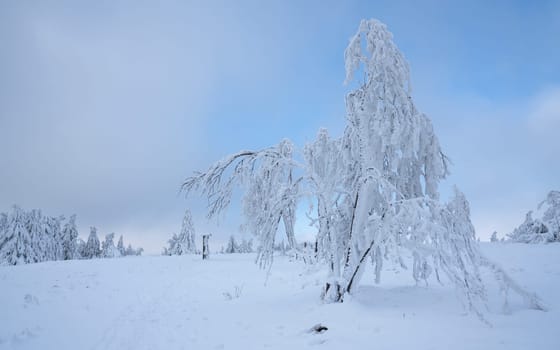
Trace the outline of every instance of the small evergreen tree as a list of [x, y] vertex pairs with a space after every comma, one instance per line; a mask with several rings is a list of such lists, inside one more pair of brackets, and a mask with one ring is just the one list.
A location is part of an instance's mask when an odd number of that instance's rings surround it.
[[169, 247], [164, 247], [163, 252], [164, 255], [178, 255], [177, 252], [178, 238], [176, 234], [174, 232], [172, 236], [168, 241]]
[[97, 235], [97, 231], [95, 227], [91, 227], [89, 236], [87, 242], [85, 246], [83, 255], [82, 256], [87, 259], [89, 259], [96, 258], [101, 256], [100, 242]]
[[[125, 254], [127, 256], [129, 256], [136, 255], [136, 251], [131, 245], [130, 243], [126, 249]], [[167, 255], [166, 253], [165, 255]]]
[[107, 258], [112, 258], [121, 256], [119, 251], [115, 246], [114, 241], [115, 233], [110, 233], [105, 236], [105, 240], [102, 244], [102, 251], [101, 253], [102, 257]]
[[195, 235], [195, 231], [190, 210], [186, 209], [183, 220], [180, 235], [179, 233], [176, 249], [177, 247], [177, 254], [192, 254], [196, 253]]
[[190, 210], [187, 209], [184, 216], [182, 224], [181, 231], [179, 235], [173, 234], [170, 240], [168, 241], [169, 247], [163, 249], [163, 255], [173, 255], [194, 254], [197, 252], [196, 248], [195, 239], [195, 231]]
[[236, 241], [234, 236], [232, 235], [231, 235], [228, 241], [228, 243], [225, 250], [225, 253], [230, 254], [234, 253], [238, 253], [240, 252], [240, 248]]
[[253, 251], [252, 244], [253, 244], [252, 240], [242, 239], [242, 241], [239, 247], [240, 253], [252, 253]]
[[85, 257], [85, 251], [86, 243], [83, 239], [79, 238], [77, 238], [76, 243], [76, 254], [74, 258], [75, 259], [84, 259]]
[[126, 250], [124, 246], [123, 237], [121, 234], [117, 245], [117, 249], [119, 252], [121, 256], [126, 256]]
[[73, 259], [79, 256], [78, 249], [78, 240], [77, 242], [78, 233], [75, 221], [76, 216], [74, 213], [66, 223], [62, 231], [62, 251], [63, 259], [68, 260]]

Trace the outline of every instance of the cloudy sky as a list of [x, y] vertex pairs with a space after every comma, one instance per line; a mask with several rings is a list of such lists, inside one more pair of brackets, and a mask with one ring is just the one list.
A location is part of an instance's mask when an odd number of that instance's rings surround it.
[[[560, 189], [560, 2], [473, 1], [458, 3], [450, 1], [406, 2], [394, 1], [11, 1], [0, 1], [0, 211], [7, 211], [13, 203], [26, 208], [41, 208], [48, 215], [77, 213], [81, 236], [87, 236], [89, 226], [96, 225], [101, 235], [114, 231], [151, 253], [158, 253], [171, 233], [179, 230], [184, 209], [192, 208], [198, 232], [213, 232], [218, 241], [230, 233], [236, 233], [241, 222], [235, 207], [218, 225], [204, 219], [205, 202], [197, 196], [187, 200], [177, 192], [183, 178], [236, 150], [262, 148], [287, 137], [301, 146], [314, 138], [319, 127], [327, 127], [333, 135], [340, 135], [344, 125], [344, 74], [343, 51], [362, 18], [377, 18], [386, 23], [411, 66], [414, 99], [418, 108], [431, 117], [443, 147], [454, 163], [451, 177], [441, 186], [444, 196], [455, 183], [471, 201], [472, 218], [480, 238], [487, 239], [494, 229], [503, 235], [523, 220], [525, 212], [537, 205], [551, 189]], [[304, 220], [299, 221], [298, 229], [307, 230]]]

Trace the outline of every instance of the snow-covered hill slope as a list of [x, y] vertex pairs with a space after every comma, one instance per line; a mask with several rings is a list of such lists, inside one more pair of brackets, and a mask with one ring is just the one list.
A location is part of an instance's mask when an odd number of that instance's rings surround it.
[[[415, 286], [409, 272], [385, 273], [381, 285], [374, 285], [367, 277], [356, 294], [341, 304], [321, 304], [319, 297], [322, 271], [310, 271], [300, 263], [294, 263], [283, 257], [277, 258], [268, 277], [253, 264], [254, 255], [212, 255], [210, 261], [202, 261], [199, 256], [161, 256], [85, 261], [51, 262], [21, 266], [0, 267], [0, 349], [330, 349], [540, 349], [560, 349], [558, 331], [560, 313], [560, 245], [483, 244], [482, 248], [490, 258], [498, 262], [523, 286], [538, 293], [551, 310], [544, 312], [524, 309], [520, 300], [511, 296], [508, 315], [502, 312], [503, 303], [494, 285], [490, 285], [490, 302], [486, 317], [493, 326], [489, 326], [470, 314], [466, 314], [451, 287], [432, 283], [428, 286]], [[309, 333], [309, 329], [320, 322], [329, 329], [321, 334]]]

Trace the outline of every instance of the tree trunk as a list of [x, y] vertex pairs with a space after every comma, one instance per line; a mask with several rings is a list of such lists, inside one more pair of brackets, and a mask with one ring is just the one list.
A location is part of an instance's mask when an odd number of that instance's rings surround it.
[[353, 272], [352, 273], [347, 286], [345, 289], [347, 292], [351, 292], [355, 282], [356, 278], [360, 279], [361, 275], [360, 270], [363, 269], [363, 264], [365, 261], [371, 250], [374, 245], [374, 241], [372, 241], [368, 248], [366, 250], [362, 255], [358, 263], [355, 267]]
[[209, 239], [210, 235], [208, 234], [209, 235], [204, 235], [202, 236], [203, 240], [203, 252], [202, 256], [203, 260], [208, 259], [209, 257], [210, 252], [209, 247]]
[[343, 302], [343, 300], [345, 293], [345, 289], [339, 282], [335, 281], [330, 281], [326, 283], [321, 296], [322, 300], [327, 303]]

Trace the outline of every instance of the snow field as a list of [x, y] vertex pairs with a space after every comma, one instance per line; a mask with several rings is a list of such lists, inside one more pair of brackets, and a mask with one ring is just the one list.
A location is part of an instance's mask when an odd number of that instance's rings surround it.
[[[372, 269], [367, 270], [359, 290], [340, 304], [323, 304], [319, 297], [325, 273], [284, 257], [276, 257], [269, 275], [255, 265], [253, 254], [214, 254], [209, 261], [202, 261], [200, 255], [131, 257], [127, 258], [48, 262], [28, 265], [0, 267], [0, 349], [317, 349], [349, 349], [374, 347], [380, 349], [560, 349], [557, 329], [560, 319], [558, 296], [560, 292], [560, 244], [541, 245], [502, 244], [482, 244], [483, 252], [500, 264], [524, 287], [538, 293], [551, 310], [543, 312], [526, 309], [519, 298], [512, 294], [509, 303], [509, 311], [503, 312], [503, 301], [490, 275], [482, 275], [489, 286], [489, 309], [485, 315], [491, 327], [465, 311], [450, 283], [442, 286], [432, 280], [428, 286], [415, 286], [410, 271], [393, 272], [388, 265], [380, 285], [375, 285]], [[308, 330], [319, 322], [329, 329], [319, 335]]]

